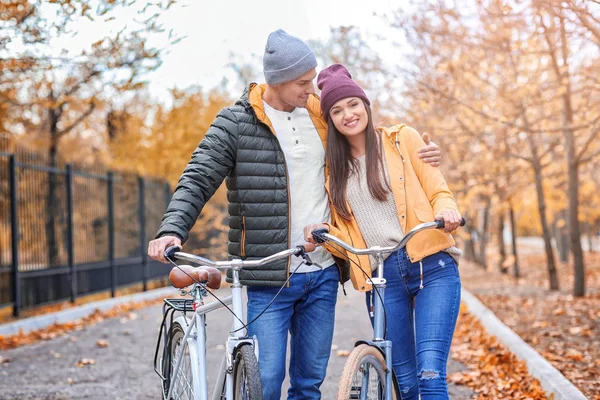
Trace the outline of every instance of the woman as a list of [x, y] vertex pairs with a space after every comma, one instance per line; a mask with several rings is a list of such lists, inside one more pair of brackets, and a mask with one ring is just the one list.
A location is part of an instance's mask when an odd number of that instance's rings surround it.
[[[312, 243], [311, 231], [325, 227], [334, 235], [359, 248], [370, 246], [392, 246], [398, 244], [404, 233], [420, 223], [442, 218], [445, 222], [445, 232], [434, 230], [424, 231], [409, 241], [407, 247], [388, 256], [384, 265], [384, 276], [387, 281], [385, 304], [387, 320], [387, 338], [394, 343], [392, 362], [403, 400], [416, 399], [449, 399], [446, 381], [446, 364], [460, 304], [460, 280], [455, 259], [460, 253], [449, 233], [459, 226], [461, 218], [457, 205], [439, 169], [425, 164], [417, 155], [417, 151], [424, 143], [419, 134], [412, 128], [402, 125], [376, 130], [373, 125], [369, 100], [362, 89], [354, 82], [346, 68], [339, 64], [333, 64], [318, 75], [318, 86], [321, 90], [321, 107], [328, 124], [328, 135], [326, 156], [328, 171], [327, 188], [331, 204], [332, 224], [309, 225], [305, 229], [305, 239]], [[351, 260], [351, 277], [355, 289], [367, 292], [372, 287], [366, 282], [375, 266], [368, 257], [343, 254]], [[340, 251], [328, 246], [333, 255], [340, 255]], [[413, 300], [415, 304], [414, 322], [412, 313]]]

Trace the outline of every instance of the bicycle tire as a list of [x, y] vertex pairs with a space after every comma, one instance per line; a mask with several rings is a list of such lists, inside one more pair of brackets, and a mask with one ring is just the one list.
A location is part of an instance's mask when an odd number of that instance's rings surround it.
[[235, 353], [233, 373], [234, 393], [234, 400], [263, 400], [262, 385], [260, 377], [260, 372], [253, 345], [246, 344], [237, 348]]
[[[362, 344], [354, 348], [345, 364], [339, 383], [337, 400], [362, 399], [362, 394], [366, 389], [367, 393], [366, 399], [373, 400], [385, 400], [386, 384], [385, 378], [386, 364], [384, 357], [378, 348], [366, 344]], [[392, 390], [392, 398], [400, 400], [397, 385], [395, 381]], [[367, 387], [364, 387], [363, 377], [365, 377], [365, 372], [368, 372]]]
[[[169, 330], [167, 358], [163, 363], [166, 380], [165, 383], [165, 395], [166, 397], [174, 377], [173, 374], [180, 352], [183, 354], [183, 359], [173, 387], [170, 400], [174, 400], [193, 399], [194, 396], [193, 389], [191, 362], [188, 345], [182, 341], [186, 333], [179, 323], [174, 323]], [[185, 346], [183, 352], [181, 350], [181, 346]]]

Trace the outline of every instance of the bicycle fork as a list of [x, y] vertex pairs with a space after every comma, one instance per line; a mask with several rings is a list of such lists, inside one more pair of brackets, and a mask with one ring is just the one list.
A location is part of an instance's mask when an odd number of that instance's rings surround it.
[[378, 277], [373, 277], [369, 280], [373, 287], [374, 319], [374, 338], [372, 342], [367, 342], [367, 344], [378, 347], [385, 356], [386, 368], [386, 372], [385, 376], [386, 382], [386, 388], [385, 399], [392, 400], [393, 387], [392, 352], [392, 342], [385, 339], [385, 317], [384, 305], [386, 282], [382, 275], [383, 265], [383, 261], [379, 256], [377, 273]]
[[[233, 328], [229, 335], [225, 356], [221, 364], [220, 373], [217, 382], [222, 382], [221, 379], [225, 379], [225, 393], [226, 399], [234, 399], [234, 357], [238, 348], [246, 343], [252, 345], [257, 359], [258, 359], [258, 344], [255, 338], [248, 338], [243, 331], [245, 327], [240, 318], [243, 316], [242, 286], [239, 280], [239, 271], [234, 269], [232, 273], [233, 282], [231, 287], [232, 293], [232, 308], [234, 313], [232, 326]], [[217, 399], [216, 394], [212, 399]]]

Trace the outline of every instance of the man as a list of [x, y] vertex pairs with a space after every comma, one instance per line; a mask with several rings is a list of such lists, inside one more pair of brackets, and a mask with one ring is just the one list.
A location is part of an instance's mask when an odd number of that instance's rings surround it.
[[[238, 101], [220, 112], [195, 151], [177, 186], [155, 239], [149, 243], [148, 255], [164, 263], [163, 253], [166, 247], [183, 243], [205, 204], [226, 177], [229, 206], [229, 254], [234, 257], [251, 258], [264, 257], [304, 242], [303, 227], [308, 224], [330, 220], [328, 200], [324, 187], [325, 147], [327, 129], [313, 85], [317, 63], [315, 55], [305, 43], [280, 29], [268, 35], [263, 62], [266, 85], [251, 84]], [[324, 380], [332, 342], [338, 283], [348, 280], [348, 271], [339, 259], [337, 268], [333, 257], [322, 248], [318, 248], [310, 255], [314, 265], [302, 264], [300, 259], [277, 262], [262, 268], [241, 271], [240, 279], [248, 288], [248, 322], [252, 320], [266, 308], [292, 273], [289, 283], [263, 315], [248, 327], [250, 336], [256, 335], [259, 343], [259, 363], [265, 400], [279, 400], [285, 373], [286, 348], [289, 330], [291, 339], [289, 399], [320, 399], [320, 384]], [[420, 150], [427, 161], [439, 163], [439, 149], [434, 143]]]

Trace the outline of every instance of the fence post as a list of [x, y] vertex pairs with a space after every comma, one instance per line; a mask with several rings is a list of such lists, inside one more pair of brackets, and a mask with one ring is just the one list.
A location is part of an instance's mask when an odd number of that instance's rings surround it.
[[114, 261], [114, 208], [113, 183], [114, 179], [113, 172], [109, 171], [107, 175], [108, 220], [108, 251], [111, 281], [111, 297], [115, 297], [117, 284], [117, 276], [116, 265]]
[[77, 275], [74, 264], [74, 237], [73, 214], [73, 175], [72, 166], [70, 163], [66, 165], [66, 194], [67, 216], [67, 261], [70, 273], [71, 287], [71, 302], [73, 303], [76, 301], [78, 284], [77, 283]]
[[149, 276], [148, 265], [148, 260], [146, 248], [146, 230], [145, 207], [145, 181], [142, 176], [138, 176], [139, 212], [140, 238], [140, 248], [142, 264], [143, 274], [143, 291], [147, 291], [147, 284]]
[[167, 209], [171, 199], [171, 191], [170, 186], [168, 182], [166, 182], [164, 183], [165, 189], [165, 211]]
[[13, 316], [19, 317], [21, 305], [21, 292], [19, 270], [19, 252], [20, 232], [18, 222], [18, 198], [17, 187], [18, 185], [16, 169], [16, 160], [14, 154], [10, 154], [9, 159], [10, 189], [11, 208], [11, 242], [12, 264], [12, 286], [13, 308]]

